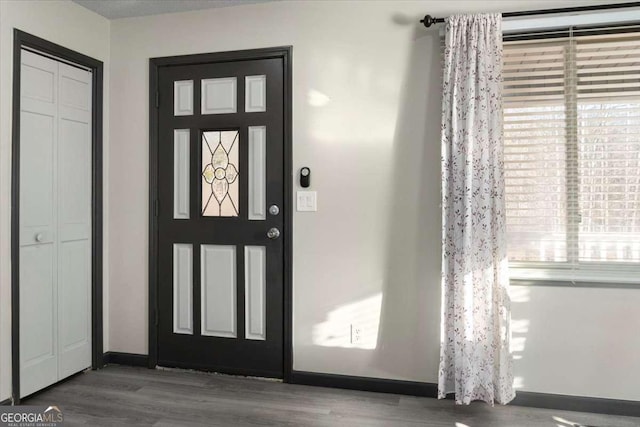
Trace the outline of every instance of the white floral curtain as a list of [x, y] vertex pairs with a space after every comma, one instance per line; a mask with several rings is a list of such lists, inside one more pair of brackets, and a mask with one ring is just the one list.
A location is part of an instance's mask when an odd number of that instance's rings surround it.
[[442, 269], [443, 303], [442, 342], [439, 375], [439, 398], [444, 398], [447, 393], [455, 393], [456, 404], [468, 404], [474, 400], [505, 404], [514, 398], [512, 364], [509, 348], [510, 334], [510, 318], [505, 218], [502, 115], [502, 41], [501, 18], [499, 14], [454, 15], [446, 20], [446, 39], [443, 90], [442, 143], [443, 260]]

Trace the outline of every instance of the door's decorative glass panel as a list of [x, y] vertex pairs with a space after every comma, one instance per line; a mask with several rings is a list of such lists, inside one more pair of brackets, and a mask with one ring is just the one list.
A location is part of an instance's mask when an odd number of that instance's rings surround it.
[[229, 337], [233, 338], [237, 337], [236, 320], [236, 246], [210, 245], [201, 245], [201, 334], [206, 336]]
[[249, 215], [248, 216], [249, 220], [264, 220], [266, 216], [266, 126], [253, 126], [248, 128], [248, 136], [249, 142], [248, 146], [249, 166], [249, 184], [248, 191], [249, 195], [248, 202]]
[[179, 334], [193, 334], [193, 244], [173, 244], [173, 332]]
[[189, 204], [190, 199], [189, 195], [190, 182], [189, 184], [190, 168], [190, 129], [179, 129], [174, 131], [174, 215], [174, 219], [190, 219]]
[[257, 75], [255, 76], [245, 76], [245, 112], [262, 112], [266, 111], [266, 75]]
[[266, 288], [266, 248], [263, 246], [245, 246], [245, 338], [253, 340], [266, 340], [266, 302], [265, 298]]
[[212, 217], [237, 217], [239, 213], [239, 173], [238, 169], [239, 153], [239, 131], [208, 131], [202, 133], [202, 215]]
[[229, 77], [227, 78], [203, 79], [201, 82], [201, 114], [217, 114], [236, 113], [237, 109], [237, 81], [236, 77]]
[[183, 81], [174, 81], [174, 115], [178, 116], [193, 115], [193, 110], [194, 99], [193, 92], [193, 80], [187, 80]]

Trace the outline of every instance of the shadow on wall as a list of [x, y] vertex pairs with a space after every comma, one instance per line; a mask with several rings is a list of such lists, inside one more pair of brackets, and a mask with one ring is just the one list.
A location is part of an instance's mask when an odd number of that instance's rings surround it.
[[[339, 306], [330, 311], [324, 321], [316, 324], [313, 329], [313, 344], [324, 347], [333, 347], [331, 354], [348, 356], [361, 352], [370, 352], [371, 356], [359, 360], [370, 366], [360, 367], [367, 372], [377, 372], [376, 376], [421, 381], [437, 381], [440, 333], [440, 266], [441, 262], [440, 160], [441, 69], [439, 36], [437, 31], [426, 31], [418, 27], [415, 19], [399, 20], [394, 16], [394, 22], [399, 25], [414, 25], [413, 41], [404, 81], [396, 83], [402, 86], [395, 130], [388, 173], [376, 178], [387, 180], [393, 184], [384, 208], [388, 210], [386, 229], [374, 231], [382, 234], [385, 245], [383, 276], [373, 291], [361, 296], [353, 302]], [[350, 330], [339, 326], [352, 323]]]
[[[426, 31], [410, 20], [411, 25], [415, 25], [412, 49], [403, 88], [394, 140], [394, 159], [391, 179], [396, 189], [391, 195], [389, 206], [392, 211], [388, 228], [386, 267], [377, 354], [373, 361], [377, 369], [391, 376], [410, 378], [421, 372], [421, 380], [436, 382], [439, 359], [441, 298], [440, 279], [441, 253], [441, 219], [440, 196], [441, 192], [440, 139], [442, 69], [440, 53], [440, 37], [437, 30]], [[395, 22], [404, 23], [399, 17], [394, 17]]]

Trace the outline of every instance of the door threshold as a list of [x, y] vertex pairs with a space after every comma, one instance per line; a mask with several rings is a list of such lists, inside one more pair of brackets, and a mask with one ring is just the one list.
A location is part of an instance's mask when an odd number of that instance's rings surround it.
[[236, 373], [221, 372], [213, 370], [204, 370], [192, 368], [171, 367], [158, 365], [154, 368], [157, 370], [172, 372], [192, 373], [205, 374], [205, 375], [218, 376], [253, 379], [257, 380], [269, 382], [283, 383], [283, 378], [277, 378]]

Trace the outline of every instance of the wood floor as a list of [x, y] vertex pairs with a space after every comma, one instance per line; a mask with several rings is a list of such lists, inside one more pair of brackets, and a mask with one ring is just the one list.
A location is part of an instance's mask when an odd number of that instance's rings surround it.
[[475, 403], [467, 407], [455, 406], [451, 400], [441, 401], [434, 399], [285, 384], [279, 382], [185, 371], [154, 370], [111, 365], [101, 370], [83, 373], [23, 401], [27, 405], [59, 405], [65, 417], [65, 426], [81, 425], [102, 426], [266, 426], [414, 426], [457, 427], [537, 427], [542, 426], [565, 427], [589, 426], [608, 427], [640, 426], [640, 418], [622, 417], [511, 406], [491, 406], [481, 403]]

